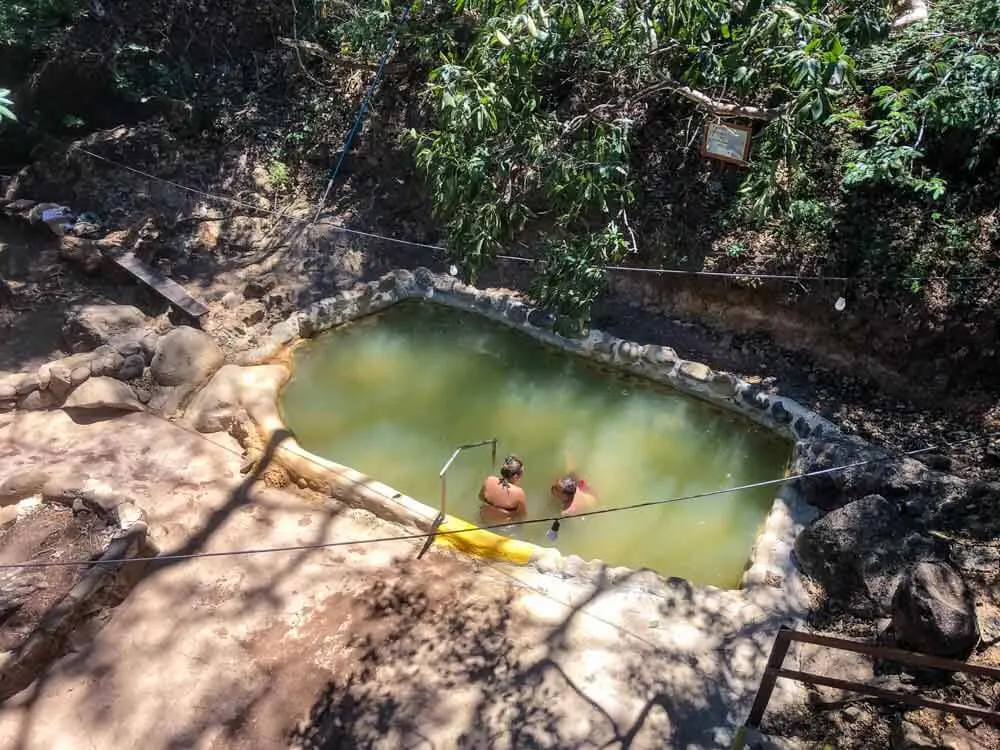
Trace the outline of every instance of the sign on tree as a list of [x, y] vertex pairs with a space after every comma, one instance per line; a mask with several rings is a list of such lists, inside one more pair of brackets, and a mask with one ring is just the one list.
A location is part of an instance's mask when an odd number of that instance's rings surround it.
[[751, 128], [741, 125], [730, 124], [719, 122], [710, 122], [706, 124], [701, 150], [702, 156], [740, 165], [745, 165], [749, 156]]

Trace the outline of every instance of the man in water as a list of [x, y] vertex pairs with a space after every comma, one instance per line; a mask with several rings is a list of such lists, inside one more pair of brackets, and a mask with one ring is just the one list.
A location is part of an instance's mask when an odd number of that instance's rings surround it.
[[562, 505], [561, 515], [565, 517], [597, 508], [597, 499], [585, 481], [568, 474], [556, 482], [551, 489], [552, 494]]
[[523, 463], [515, 456], [511, 455], [506, 458], [500, 470], [499, 476], [489, 476], [484, 481], [479, 494], [482, 505], [480, 514], [486, 523], [504, 523], [524, 517], [526, 513], [526, 496], [524, 491], [519, 485], [523, 475]]

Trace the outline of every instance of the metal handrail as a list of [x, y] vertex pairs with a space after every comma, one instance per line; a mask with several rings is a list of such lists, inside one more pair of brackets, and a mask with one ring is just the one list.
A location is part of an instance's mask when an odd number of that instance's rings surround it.
[[446, 474], [457, 457], [465, 450], [492, 444], [492, 450], [491, 467], [496, 464], [496, 459], [498, 439], [494, 437], [476, 442], [464, 444], [457, 447], [438, 473], [441, 481], [440, 513], [443, 517], [446, 513], [446, 495], [447, 491]]
[[954, 714], [976, 717], [1000, 725], [1000, 712], [977, 707], [945, 702], [916, 695], [896, 692], [873, 685], [792, 670], [783, 669], [783, 664], [791, 642], [801, 642], [833, 649], [853, 652], [900, 663], [955, 672], [974, 674], [1000, 680], [1000, 669], [893, 648], [870, 645], [848, 640], [798, 631], [782, 626], [776, 637], [747, 720], [738, 730], [734, 739], [733, 750], [742, 749], [745, 745], [746, 728], [758, 730], [778, 678], [790, 679], [797, 682], [836, 688], [904, 704], [933, 709]]
[[435, 539], [436, 532], [445, 519], [446, 515], [447, 488], [446, 479], [446, 473], [460, 454], [465, 450], [492, 444], [491, 468], [496, 465], [496, 460], [498, 439], [494, 437], [476, 442], [464, 444], [457, 447], [438, 473], [441, 480], [441, 492], [439, 512], [431, 525], [430, 532], [416, 559], [421, 559], [426, 553]]

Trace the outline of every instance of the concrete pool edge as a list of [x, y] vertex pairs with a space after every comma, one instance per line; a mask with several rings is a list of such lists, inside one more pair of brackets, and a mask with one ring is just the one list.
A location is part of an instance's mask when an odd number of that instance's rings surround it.
[[[580, 339], [567, 338], [552, 332], [553, 317], [521, 301], [508, 290], [482, 290], [419, 267], [415, 272], [395, 270], [375, 281], [318, 302], [277, 324], [261, 346], [240, 356], [237, 362], [245, 367], [283, 360], [294, 343], [409, 300], [424, 301], [481, 315], [527, 333], [535, 339], [569, 352], [658, 382], [749, 419], [794, 442], [832, 437], [840, 432], [835, 425], [789, 398], [767, 394], [731, 373], [716, 371], [701, 363], [681, 360], [670, 347], [637, 344], [593, 329]], [[301, 486], [330, 493], [381, 516], [428, 532], [437, 514], [437, 510], [361, 473], [309, 453], [291, 439], [285, 439], [274, 457]], [[787, 611], [802, 612], [805, 604], [792, 549], [797, 535], [816, 514], [790, 485], [782, 485], [754, 542], [739, 590], [765, 590], [785, 600]], [[563, 556], [559, 551], [478, 529], [437, 538], [453, 548], [488, 559], [501, 560], [577, 579], [614, 578], [633, 572], [627, 568], [607, 568], [602, 560], [585, 561], [575, 555]], [[277, 401], [282, 381], [266, 401], [268, 409], [248, 409], [265, 441], [286, 428], [278, 414]], [[449, 516], [440, 529], [448, 532], [476, 528], [465, 520]], [[801, 471], [798, 457], [793, 461], [792, 472]], [[667, 584], [678, 579], [655, 577]]]

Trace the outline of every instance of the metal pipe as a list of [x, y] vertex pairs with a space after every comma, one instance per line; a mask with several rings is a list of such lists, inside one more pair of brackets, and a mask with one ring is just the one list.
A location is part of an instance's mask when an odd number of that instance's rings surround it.
[[440, 476], [441, 480], [440, 514], [443, 516], [446, 514], [446, 477], [443, 471]]
[[463, 447], [460, 447], [455, 450], [451, 456], [439, 472], [439, 476], [443, 477], [454, 461], [456, 459], [463, 449]]
[[443, 519], [446, 512], [446, 495], [447, 491], [446, 482], [446, 474], [461, 452], [467, 449], [479, 447], [489, 444], [492, 445], [492, 466], [496, 464], [496, 455], [498, 442], [498, 438], [494, 437], [476, 442], [461, 445], [455, 449], [446, 463], [444, 464], [439, 473], [441, 481], [440, 514]]

